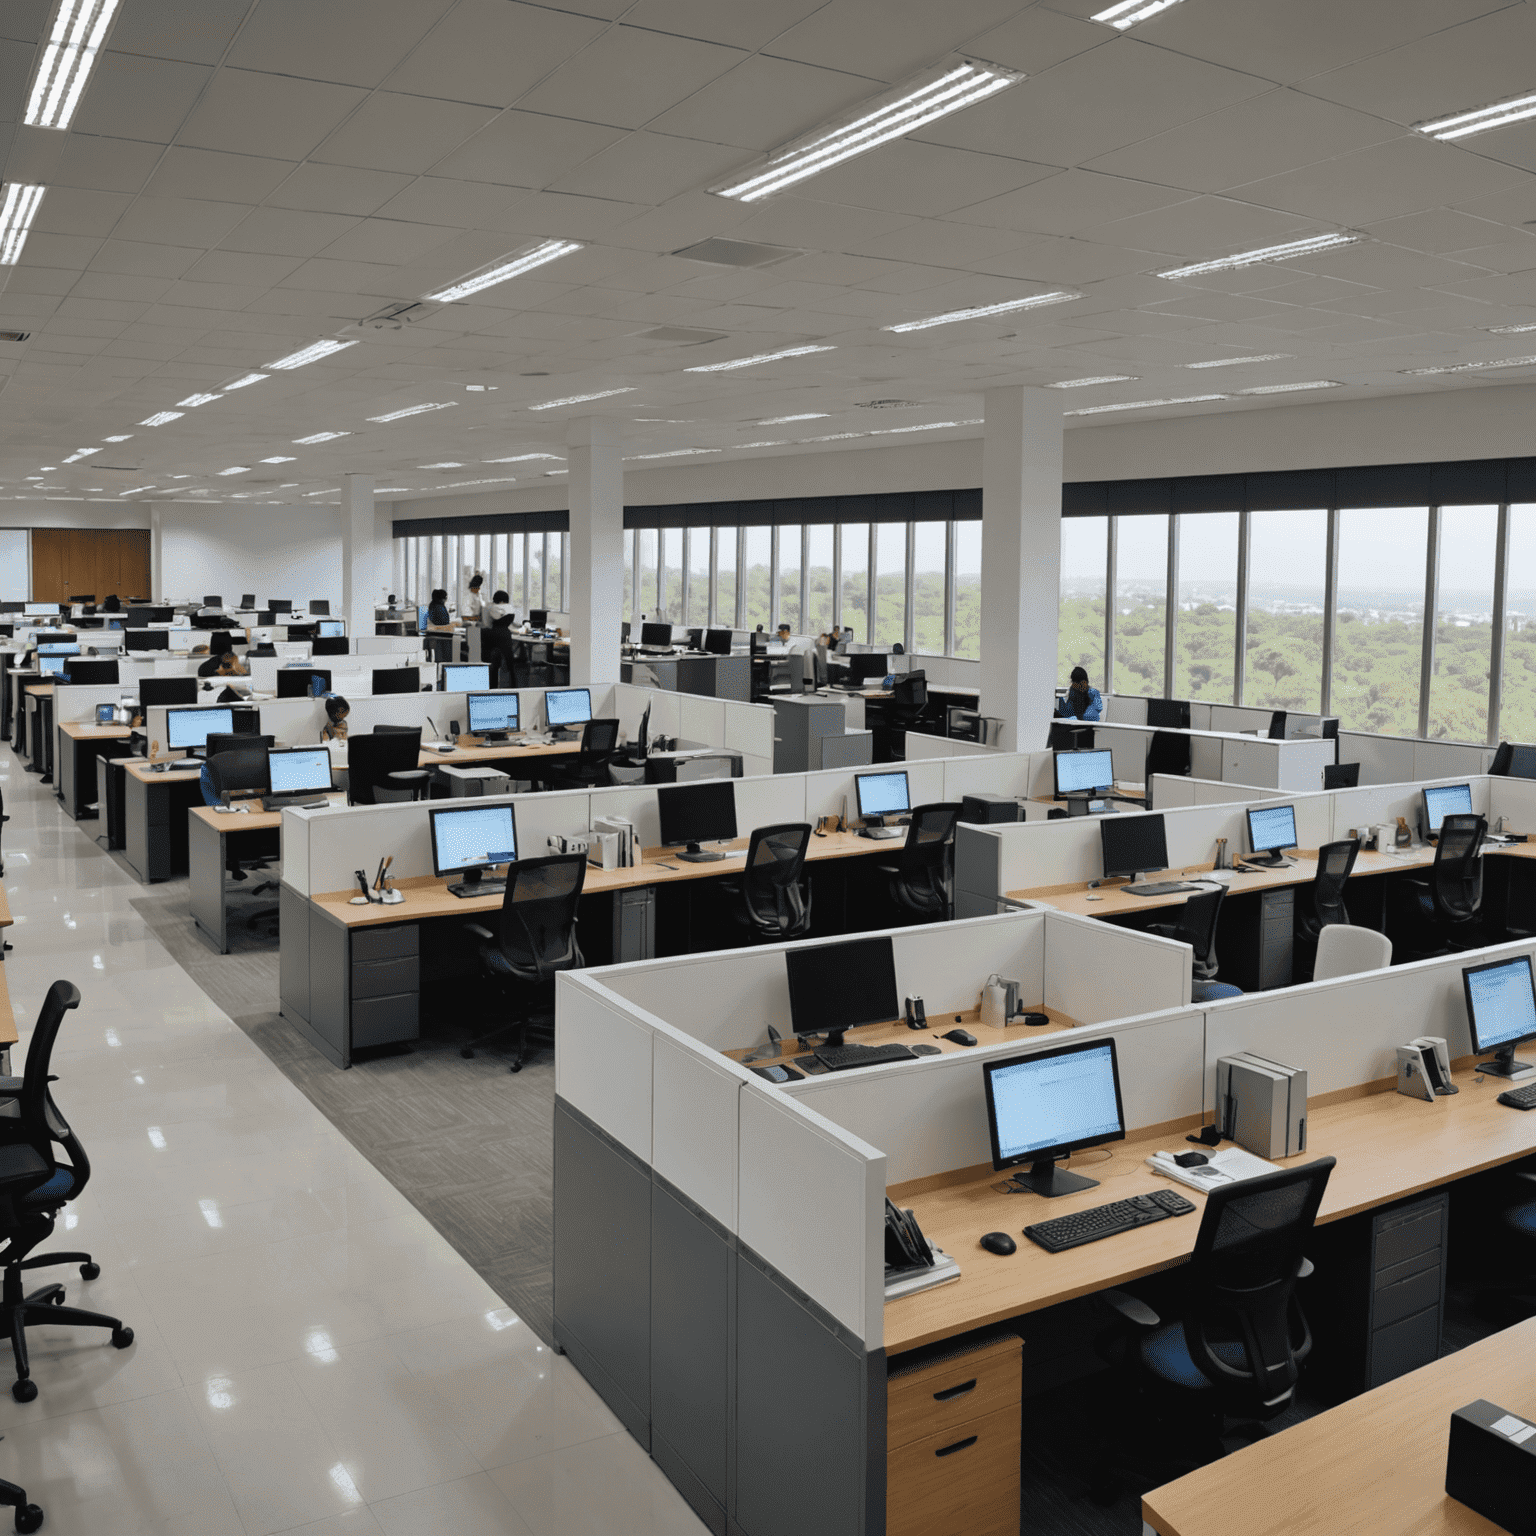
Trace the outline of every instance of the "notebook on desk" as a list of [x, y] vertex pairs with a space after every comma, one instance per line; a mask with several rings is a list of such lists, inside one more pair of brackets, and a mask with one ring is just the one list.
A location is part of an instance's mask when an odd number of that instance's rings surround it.
[[1207, 1163], [1183, 1168], [1174, 1161], [1175, 1153], [1159, 1150], [1145, 1160], [1156, 1171], [1192, 1188], [1207, 1190], [1265, 1174], [1281, 1171], [1279, 1166], [1236, 1146], [1210, 1152]]

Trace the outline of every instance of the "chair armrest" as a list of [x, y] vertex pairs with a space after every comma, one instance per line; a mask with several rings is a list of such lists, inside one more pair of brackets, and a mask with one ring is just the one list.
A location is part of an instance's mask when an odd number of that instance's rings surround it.
[[[1512, 1177], [1534, 1184], [1536, 1184], [1536, 1170], [1530, 1171], [1512, 1171]], [[0, 1079], [0, 1086], [7, 1082], [20, 1080], [6, 1080]]]
[[1315, 1267], [1309, 1259], [1303, 1257], [1300, 1264], [1297, 1274], [1297, 1278], [1309, 1278], [1315, 1271]]
[[491, 931], [478, 924], [469, 923], [465, 925], [466, 931], [487, 942], [494, 942], [494, 936]]
[[1097, 1293], [1098, 1299], [1106, 1304], [1124, 1320], [1137, 1327], [1149, 1329], [1160, 1326], [1161, 1319], [1150, 1306], [1128, 1293], [1115, 1289], [1107, 1289]]

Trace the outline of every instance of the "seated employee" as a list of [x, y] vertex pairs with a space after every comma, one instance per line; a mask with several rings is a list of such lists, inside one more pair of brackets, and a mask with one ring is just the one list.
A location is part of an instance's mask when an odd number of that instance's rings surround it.
[[514, 654], [511, 636], [511, 625], [515, 616], [506, 590], [497, 590], [482, 612], [482, 618], [486, 626], [481, 632], [481, 658], [499, 670], [506, 681], [495, 685], [493, 672], [493, 686], [515, 687]]
[[101, 606], [101, 611], [105, 613], [118, 613], [122, 611], [122, 606], [119, 597], [115, 594], [108, 595]]
[[1074, 668], [1070, 676], [1070, 686], [1065, 696], [1057, 701], [1056, 712], [1059, 717], [1079, 719], [1085, 721], [1099, 721], [1103, 716], [1103, 700], [1099, 691], [1091, 686], [1086, 670], [1080, 666]]
[[433, 589], [429, 602], [427, 616], [429, 625], [440, 626], [447, 626], [453, 623], [446, 604], [447, 594], [446, 589]]
[[333, 694], [325, 698], [325, 707], [327, 722], [321, 732], [321, 742], [344, 741], [348, 738], [348, 718], [350, 711], [349, 702], [342, 696]]
[[217, 676], [249, 676], [248, 670], [240, 661], [235, 652], [231, 636], [224, 632], [214, 632], [209, 641], [209, 659], [200, 664], [197, 671], [198, 677]]

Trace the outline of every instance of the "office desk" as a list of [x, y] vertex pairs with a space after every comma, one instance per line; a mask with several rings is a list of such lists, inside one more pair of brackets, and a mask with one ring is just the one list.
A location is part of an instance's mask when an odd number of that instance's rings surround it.
[[43, 774], [43, 782], [51, 782], [52, 700], [54, 686], [51, 682], [28, 685], [24, 690], [21, 714], [23, 741], [17, 748], [27, 760], [27, 771]]
[[110, 851], [120, 851], [124, 848], [125, 792], [127, 758], [98, 755], [95, 762], [97, 797], [102, 827], [96, 838]]
[[1142, 1500], [1142, 1518], [1158, 1536], [1226, 1536], [1238, 1529], [1246, 1536], [1336, 1536], [1342, 1532], [1412, 1533], [1416, 1536], [1494, 1536], [1499, 1528], [1445, 1494], [1445, 1477], [1451, 1413], [1480, 1397], [1528, 1418], [1536, 1417], [1536, 1319], [1532, 1319], [1505, 1330], [1150, 1492]]
[[[960, 1259], [960, 1280], [886, 1305], [885, 1348], [892, 1355], [1175, 1267], [1189, 1260], [1205, 1196], [1153, 1173], [1144, 1160], [1153, 1150], [1182, 1149], [1182, 1136], [1200, 1123], [1194, 1118], [1136, 1131], [1124, 1142], [1110, 1144], [1107, 1162], [1082, 1152], [1066, 1165], [1101, 1181], [1095, 1189], [1049, 1201], [994, 1191], [1003, 1176], [986, 1167], [911, 1181], [888, 1190], [895, 1204], [911, 1207], [929, 1240]], [[1397, 1094], [1393, 1078], [1320, 1096], [1309, 1103], [1308, 1151], [1276, 1162], [1287, 1167], [1328, 1155], [1337, 1157], [1317, 1223], [1332, 1223], [1525, 1157], [1536, 1150], [1536, 1116], [1496, 1104], [1505, 1081], [1491, 1078], [1476, 1083], [1470, 1056], [1453, 1065], [1459, 1095], [1430, 1103]], [[1054, 1255], [1021, 1238], [1016, 1254], [1000, 1259], [978, 1248], [980, 1234], [993, 1230], [1020, 1231], [1024, 1225], [1170, 1186], [1196, 1202], [1197, 1212]]]
[[126, 752], [126, 743], [132, 734], [131, 727], [121, 725], [101, 726], [79, 722], [67, 722], [57, 726], [55, 794], [72, 820], [84, 819], [86, 805], [94, 800], [99, 803], [96, 762], [105, 747], [111, 756], [117, 751]]
[[123, 762], [123, 853], [140, 882], [151, 883], [188, 873], [188, 810], [203, 803], [200, 781], [201, 768], [155, 773], [147, 762], [137, 759]]
[[[546, 745], [518, 745], [511, 743], [484, 744], [475, 738], [460, 735], [458, 742], [477, 742], [471, 746], [455, 745], [453, 752], [423, 749], [418, 759], [420, 767], [485, 765], [506, 761], [514, 766], [539, 759], [573, 754], [580, 751], [580, 741], [556, 742]], [[511, 772], [513, 778], [521, 776]]]
[[[0, 964], [0, 1074], [10, 1075], [12, 1070], [11, 1059], [11, 1048], [18, 1040], [14, 1009], [9, 998], [8, 983], [4, 966]], [[13, 920], [6, 909], [0, 927], [9, 926]]]

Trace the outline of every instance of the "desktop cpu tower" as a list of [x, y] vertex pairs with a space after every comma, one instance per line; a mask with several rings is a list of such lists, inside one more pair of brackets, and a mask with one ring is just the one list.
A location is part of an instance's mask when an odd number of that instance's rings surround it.
[[962, 796], [961, 821], [973, 824], [1013, 823], [1023, 819], [1020, 805], [1015, 798], [987, 793], [975, 793]]

